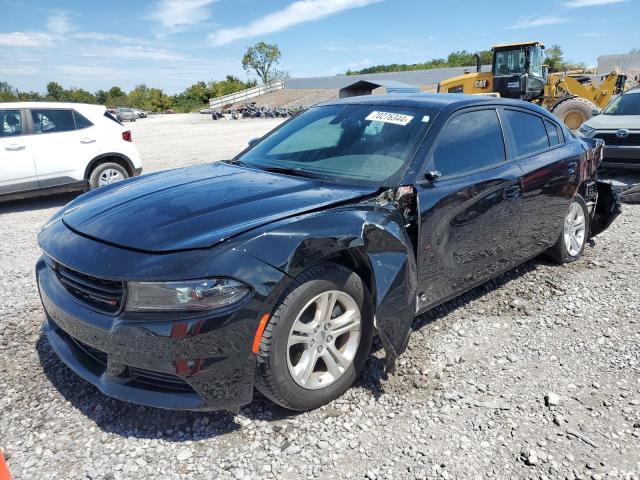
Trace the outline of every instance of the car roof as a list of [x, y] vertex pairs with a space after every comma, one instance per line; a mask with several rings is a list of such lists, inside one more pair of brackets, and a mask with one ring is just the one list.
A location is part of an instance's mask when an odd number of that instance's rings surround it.
[[77, 109], [82, 108], [106, 108], [102, 105], [81, 103], [65, 102], [50, 102], [44, 101], [42, 102], [10, 102], [0, 103], [0, 108], [4, 109], [13, 108], [31, 108], [35, 109], [50, 108], [50, 109], [57, 108], [73, 108]]
[[81, 103], [63, 102], [6, 102], [4, 103], [0, 103], [0, 109], [14, 109], [18, 108], [39, 109], [73, 109], [87, 117], [102, 116], [107, 108], [103, 105]]
[[460, 108], [487, 105], [502, 106], [512, 106], [526, 109], [553, 118], [547, 111], [536, 105], [529, 102], [486, 95], [474, 95], [455, 93], [417, 93], [413, 94], [367, 95], [352, 97], [321, 103], [320, 106], [345, 104], [364, 105], [390, 106], [443, 111], [453, 111]]
[[640, 94], [640, 87], [635, 87], [625, 92], [623, 92], [623, 95], [636, 94]]

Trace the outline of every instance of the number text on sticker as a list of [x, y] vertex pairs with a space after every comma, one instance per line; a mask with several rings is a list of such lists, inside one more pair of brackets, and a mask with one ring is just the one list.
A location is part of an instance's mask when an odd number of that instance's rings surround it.
[[413, 119], [413, 116], [401, 114], [386, 112], [372, 111], [366, 118], [366, 120], [383, 122], [390, 123], [398, 125], [405, 126]]

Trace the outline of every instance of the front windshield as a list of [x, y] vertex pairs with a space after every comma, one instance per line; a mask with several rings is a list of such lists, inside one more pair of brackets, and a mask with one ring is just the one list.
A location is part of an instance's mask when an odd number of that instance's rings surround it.
[[495, 63], [494, 67], [495, 71], [495, 75], [505, 75], [524, 74], [525, 70], [526, 62], [525, 47], [520, 47], [520, 48], [509, 50], [500, 50], [495, 52]]
[[435, 116], [437, 112], [409, 108], [375, 105], [341, 104], [315, 107], [296, 117], [263, 139], [254, 147], [234, 160], [253, 167], [267, 170], [271, 169], [304, 176], [314, 176], [342, 183], [382, 186], [394, 186], [393, 182], [399, 180], [415, 148]]
[[614, 99], [606, 108], [602, 113], [606, 115], [640, 115], [640, 94], [636, 93], [631, 94], [623, 94]]

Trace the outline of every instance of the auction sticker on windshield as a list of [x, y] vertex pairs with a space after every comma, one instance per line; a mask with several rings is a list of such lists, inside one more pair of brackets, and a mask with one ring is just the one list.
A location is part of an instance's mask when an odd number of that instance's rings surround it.
[[388, 123], [405, 126], [413, 119], [413, 116], [395, 113], [388, 112], [372, 111], [366, 118], [366, 120], [383, 122]]

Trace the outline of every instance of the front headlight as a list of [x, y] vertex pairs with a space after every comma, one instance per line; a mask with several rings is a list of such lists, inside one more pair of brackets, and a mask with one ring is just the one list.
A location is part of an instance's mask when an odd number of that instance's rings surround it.
[[128, 290], [126, 310], [135, 312], [170, 311], [201, 311], [217, 309], [229, 306], [243, 299], [250, 291], [249, 287], [237, 281], [226, 278], [215, 278], [199, 280], [176, 282], [128, 282]]
[[584, 124], [580, 126], [579, 131], [581, 133], [586, 135], [591, 133], [591, 132], [595, 131], [595, 128], [589, 127], [588, 125]]

